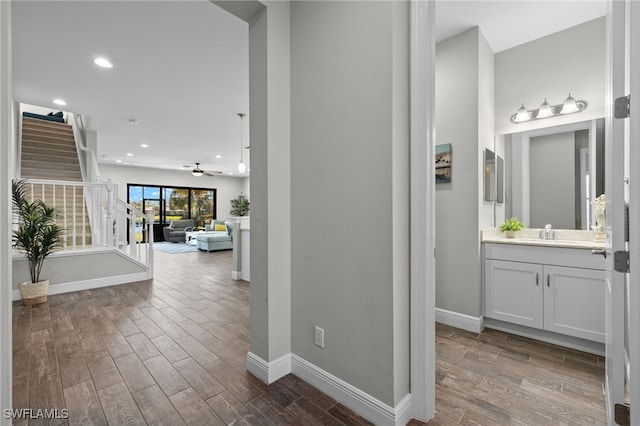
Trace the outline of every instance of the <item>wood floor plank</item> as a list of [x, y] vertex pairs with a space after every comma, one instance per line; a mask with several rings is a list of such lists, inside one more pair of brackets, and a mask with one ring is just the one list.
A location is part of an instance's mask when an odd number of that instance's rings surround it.
[[196, 361], [189, 357], [173, 364], [176, 369], [189, 384], [198, 394], [202, 399], [207, 400], [224, 391], [225, 387], [198, 364]]
[[58, 364], [54, 341], [53, 332], [49, 329], [41, 329], [31, 332], [30, 353], [30, 383], [32, 384], [47, 380], [48, 376], [58, 374]]
[[236, 420], [248, 413], [247, 406], [226, 390], [205, 401], [226, 424], [231, 424]]
[[[35, 410], [41, 409], [42, 410], [46, 409], [50, 410], [54, 409], [61, 410], [65, 408], [64, 396], [59, 377], [52, 375], [47, 378], [30, 385], [30, 398], [29, 407]], [[62, 419], [58, 419], [50, 421], [42, 418], [35, 420], [31, 419], [29, 422], [30, 425], [45, 424], [63, 424], [67, 422]]]
[[173, 405], [167, 397], [157, 385], [155, 385], [134, 393], [133, 397], [146, 421], [150, 425], [172, 425], [179, 426], [185, 424]]
[[92, 425], [99, 426], [108, 424], [105, 418], [96, 392], [91, 381], [85, 381], [63, 389], [66, 407], [69, 411], [69, 425]]
[[119, 357], [127, 355], [133, 353], [133, 350], [124, 337], [117, 331], [112, 333], [108, 334], [102, 336], [102, 340], [107, 349], [111, 356], [115, 359]]
[[209, 426], [220, 426], [225, 425], [192, 388], [188, 388], [169, 397], [170, 400], [176, 408], [187, 425]]
[[164, 333], [152, 320], [147, 317], [134, 321], [137, 327], [150, 339], [159, 336], [163, 335]]
[[144, 365], [154, 378], [156, 382], [167, 396], [170, 396], [189, 387], [189, 385], [182, 376], [164, 356], [160, 355], [157, 357], [144, 361]]
[[174, 363], [183, 359], [184, 359], [190, 356], [172, 339], [168, 336], [163, 334], [163, 335], [152, 338], [151, 341], [156, 347], [165, 357], [169, 362]]
[[119, 371], [121, 376], [132, 394], [141, 390], [156, 384], [156, 383], [143, 364], [138, 358], [134, 352], [130, 354], [114, 359], [114, 361]]
[[98, 390], [105, 388], [117, 383], [122, 382], [122, 378], [113, 360], [105, 351], [104, 353], [99, 353], [87, 356], [87, 365], [95, 387]]
[[160, 355], [160, 353], [150, 340], [142, 332], [137, 334], [133, 335], [126, 338], [127, 341], [137, 355], [140, 360], [143, 361], [153, 358]]
[[175, 341], [195, 360], [203, 366], [210, 362], [218, 359], [218, 357], [190, 335], [181, 339]]
[[105, 415], [110, 425], [147, 425], [133, 398], [129, 392], [125, 384], [121, 382], [97, 391]]

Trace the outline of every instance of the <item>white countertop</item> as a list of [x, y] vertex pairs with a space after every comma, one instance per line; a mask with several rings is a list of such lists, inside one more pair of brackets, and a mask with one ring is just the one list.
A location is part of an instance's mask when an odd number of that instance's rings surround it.
[[579, 230], [565, 230], [561, 229], [555, 230], [556, 234], [556, 240], [551, 240], [539, 239], [540, 229], [527, 229], [517, 232], [515, 238], [506, 238], [505, 234], [494, 228], [481, 231], [481, 241], [484, 243], [494, 243], [503, 244], [560, 247], [592, 250], [604, 248], [605, 242], [597, 242], [593, 241], [595, 234], [593, 231]]

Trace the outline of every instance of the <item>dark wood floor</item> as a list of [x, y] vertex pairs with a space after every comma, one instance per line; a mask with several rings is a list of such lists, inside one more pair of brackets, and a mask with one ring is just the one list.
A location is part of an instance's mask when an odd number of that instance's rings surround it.
[[443, 325], [436, 326], [436, 416], [427, 424], [431, 425], [533, 425], [606, 425], [604, 386], [604, 358], [488, 329], [479, 335]]
[[[156, 278], [152, 281], [51, 296], [48, 303], [30, 308], [16, 303], [13, 308], [14, 408], [69, 408], [69, 424], [103, 425], [142, 424], [173, 425], [187, 424], [210, 425], [271, 425], [290, 424], [355, 425], [368, 423], [348, 409], [291, 374], [268, 387], [245, 371], [245, 362], [248, 349], [248, 282], [230, 280], [231, 251], [177, 254], [156, 253]], [[604, 370], [602, 358], [490, 330], [479, 335], [442, 325], [437, 325], [436, 415], [428, 425], [605, 425], [603, 383]], [[46, 423], [39, 420], [30, 420], [31, 425]], [[49, 424], [68, 424], [63, 420]], [[25, 426], [27, 420], [15, 422]]]
[[[13, 306], [13, 349], [14, 363], [13, 396], [14, 408], [49, 409], [69, 409], [69, 419], [49, 424], [121, 425], [130, 424], [181, 425], [267, 425], [296, 424], [351, 425], [369, 423], [343, 406], [291, 374], [268, 387], [245, 371], [246, 355], [249, 348], [249, 324], [248, 282], [231, 280], [231, 251], [176, 254], [156, 253], [155, 280], [52, 296], [47, 303], [27, 308], [17, 303]], [[46, 424], [41, 420], [30, 420], [29, 424]], [[23, 426], [27, 420], [14, 422]]]

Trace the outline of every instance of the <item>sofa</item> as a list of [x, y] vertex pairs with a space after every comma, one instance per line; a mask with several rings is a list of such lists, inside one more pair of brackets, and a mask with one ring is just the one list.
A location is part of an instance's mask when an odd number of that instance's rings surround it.
[[196, 245], [199, 250], [206, 250], [207, 252], [219, 250], [232, 249], [233, 247], [232, 230], [232, 224], [221, 220], [215, 220], [210, 223], [205, 224], [205, 231], [196, 235]]
[[165, 241], [172, 242], [180, 242], [184, 243], [186, 239], [186, 232], [192, 231], [194, 226], [194, 219], [182, 219], [180, 220], [175, 220], [171, 221], [169, 226], [163, 228], [163, 232]]

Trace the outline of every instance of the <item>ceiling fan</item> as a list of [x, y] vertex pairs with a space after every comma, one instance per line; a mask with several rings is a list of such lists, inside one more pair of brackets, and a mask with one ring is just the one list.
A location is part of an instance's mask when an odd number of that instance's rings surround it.
[[[220, 171], [205, 171], [200, 168], [200, 164], [199, 162], [195, 162], [195, 166], [191, 171], [194, 176], [199, 177], [203, 175], [211, 176], [220, 175], [223, 173]], [[184, 169], [188, 169], [192, 167], [189, 165], [183, 165], [182, 168]]]

